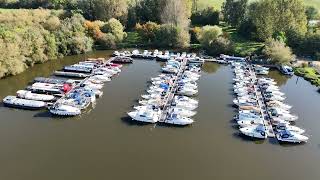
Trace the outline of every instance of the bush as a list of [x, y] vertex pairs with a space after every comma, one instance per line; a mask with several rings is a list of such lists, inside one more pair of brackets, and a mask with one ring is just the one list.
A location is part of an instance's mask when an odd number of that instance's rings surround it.
[[234, 49], [233, 42], [228, 39], [224, 37], [219, 37], [212, 42], [211, 42], [209, 46], [205, 48], [208, 54], [214, 56], [219, 55], [225, 53], [225, 54], [229, 54], [233, 53]]
[[217, 38], [223, 34], [222, 28], [221, 28], [217, 26], [204, 26], [200, 32], [198, 36], [198, 39], [202, 46], [206, 48], [210, 46], [212, 42], [216, 40]]
[[158, 47], [164, 47], [183, 48], [188, 47], [190, 43], [190, 37], [188, 32], [179, 27], [171, 25], [172, 24], [163, 24], [165, 25], [161, 25], [159, 29], [157, 30], [155, 34], [156, 36], [154, 44], [155, 45]]
[[116, 38], [110, 33], [106, 33], [108, 34], [103, 34], [103, 36], [102, 37], [98, 39], [97, 44], [100, 45], [101, 48], [108, 49], [112, 49], [116, 48]]
[[0, 11], [0, 78], [11, 75], [15, 75], [22, 72], [28, 67], [38, 63], [42, 63], [51, 59], [57, 58], [58, 56], [76, 54], [91, 50], [93, 43], [92, 37], [87, 36], [87, 32], [84, 26], [84, 18], [80, 15], [75, 15], [69, 18], [63, 19], [59, 19], [61, 12], [59, 11], [52, 11], [40, 9], [36, 10], [20, 10]]
[[200, 43], [198, 39], [199, 35], [200, 34], [202, 29], [199, 27], [195, 27], [191, 29], [190, 32], [190, 40], [192, 44], [198, 44]]
[[270, 61], [272, 61], [277, 64], [287, 64], [291, 62], [295, 57], [292, 53], [291, 48], [287, 46], [286, 46], [284, 42], [272, 39], [270, 41], [269, 39], [263, 51], [266, 56], [272, 60]]
[[218, 25], [219, 23], [219, 16], [220, 12], [218, 10], [214, 10], [214, 8], [210, 7], [208, 7], [208, 8], [201, 11], [198, 11], [192, 14], [191, 19], [191, 24], [197, 26], [214, 25]]
[[111, 18], [102, 28], [102, 32], [107, 33], [112, 33], [116, 40], [116, 42], [121, 42], [126, 37], [126, 33], [124, 32], [124, 28], [120, 21], [116, 20], [118, 19]]
[[156, 38], [156, 33], [159, 29], [160, 27], [161, 26], [153, 22], [147, 22], [147, 23], [142, 25], [138, 24], [137, 23], [135, 28], [138, 33], [143, 40], [144, 41], [148, 43], [154, 43]]

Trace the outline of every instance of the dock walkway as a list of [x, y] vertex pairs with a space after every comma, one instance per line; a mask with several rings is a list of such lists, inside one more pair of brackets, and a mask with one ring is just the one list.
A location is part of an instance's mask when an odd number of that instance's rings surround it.
[[[274, 133], [272, 125], [271, 120], [267, 107], [265, 103], [265, 100], [263, 95], [261, 92], [261, 88], [260, 90], [259, 84], [255, 84], [254, 87], [254, 88], [258, 103], [261, 114], [261, 115], [263, 118], [263, 123], [267, 133], [268, 137], [273, 138], [275, 137], [275, 133]], [[255, 82], [258, 83], [258, 79], [256, 76], [256, 74], [251, 65], [249, 65], [251, 74], [253, 74], [255, 79]]]
[[181, 78], [186, 68], [187, 62], [189, 60], [185, 59], [184, 59], [181, 64], [180, 68], [177, 74], [174, 78], [174, 83], [170, 86], [168, 91], [166, 95], [162, 101], [162, 112], [160, 116], [159, 122], [165, 122], [169, 113], [173, 99], [174, 99], [175, 93], [177, 91], [178, 85], [177, 83]]
[[[79, 87], [80, 87], [80, 85], [86, 82], [90, 77], [94, 76], [94, 73], [96, 69], [98, 69], [97, 67], [95, 70], [94, 68], [90, 75], [84, 79], [80, 81], [81, 82], [76, 85], [77, 86], [72, 86], [71, 90], [66, 93], [62, 96], [54, 103], [53, 102], [53, 106], [54, 106], [58, 103], [62, 102], [64, 98], [65, 99], [72, 91], [73, 93], [73, 90]], [[111, 58], [104, 62], [102, 66], [103, 66], [113, 61], [114, 59], [114, 57], [111, 57]]]

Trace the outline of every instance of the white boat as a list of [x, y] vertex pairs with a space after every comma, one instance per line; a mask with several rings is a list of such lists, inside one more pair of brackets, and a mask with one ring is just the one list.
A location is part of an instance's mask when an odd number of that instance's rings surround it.
[[52, 95], [39, 94], [33, 93], [30, 91], [24, 90], [21, 90], [17, 91], [17, 97], [24, 99], [32, 100], [41, 101], [51, 101], [55, 100], [55, 97]]
[[266, 127], [265, 129], [264, 125], [255, 125], [251, 126], [240, 128], [240, 132], [245, 135], [251, 137], [261, 139], [265, 139], [267, 138]]
[[181, 95], [192, 96], [196, 95], [198, 92], [198, 90], [192, 89], [191, 88], [179, 87], [177, 91], [177, 94]]
[[276, 127], [276, 129], [278, 132], [286, 130], [292, 132], [300, 134], [302, 134], [306, 131], [305, 130], [300, 128], [296, 126], [289, 125], [288, 123], [279, 123]]
[[138, 110], [130, 112], [128, 114], [132, 119], [133, 120], [143, 122], [150, 123], [154, 123], [158, 122], [160, 117], [161, 111], [162, 110], [145, 109], [140, 109], [142, 110]]
[[53, 115], [64, 116], [76, 116], [81, 114], [81, 110], [78, 108], [67, 105], [59, 104], [55, 104], [55, 105], [49, 108], [50, 113], [55, 114]]
[[190, 111], [195, 110], [198, 106], [199, 105], [191, 104], [186, 102], [176, 101], [178, 102], [174, 102], [172, 103], [172, 107], [176, 108], [174, 107], [176, 107], [185, 109]]
[[179, 125], [183, 126], [192, 124], [195, 121], [190, 118], [184, 117], [183, 117], [175, 113], [171, 113], [173, 114], [170, 114], [164, 122], [168, 124]]
[[237, 124], [241, 127], [250, 127], [250, 126], [263, 124], [263, 119], [256, 119], [252, 120], [248, 119], [250, 120], [241, 120], [237, 121]]
[[293, 68], [292, 68], [289, 66], [284, 65], [279, 67], [280, 72], [284, 74], [285, 75], [293, 76], [294, 74]]
[[276, 134], [277, 139], [282, 142], [299, 143], [303, 142], [307, 142], [309, 138], [303, 135], [289, 131], [290, 130], [286, 130], [282, 131]]
[[102, 81], [103, 82], [107, 82], [112, 80], [108, 77], [103, 75], [95, 75], [91, 77], [90, 78], [90, 79], [95, 80]]
[[198, 101], [188, 97], [184, 96], [175, 96], [174, 100], [176, 100], [174, 101], [178, 103], [181, 102], [188, 103], [193, 105], [198, 106]]
[[197, 112], [188, 110], [181, 108], [173, 107], [168, 111], [176, 114], [177, 114], [183, 117], [191, 117], [195, 115], [197, 114], [195, 113]]
[[3, 99], [3, 101], [4, 105], [8, 107], [18, 108], [25, 109], [36, 110], [41, 109], [46, 107], [48, 105], [45, 102], [41, 101], [30, 100], [22, 99], [18, 98], [14, 96], [8, 96]]

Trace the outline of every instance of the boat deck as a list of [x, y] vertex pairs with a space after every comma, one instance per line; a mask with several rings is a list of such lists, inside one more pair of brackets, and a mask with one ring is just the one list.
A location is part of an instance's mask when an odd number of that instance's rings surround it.
[[171, 108], [171, 104], [174, 98], [175, 94], [176, 91], [178, 87], [177, 83], [182, 76], [186, 68], [187, 63], [187, 59], [184, 59], [181, 64], [180, 68], [177, 74], [174, 78], [174, 82], [169, 88], [169, 90], [167, 94], [162, 101], [162, 112], [160, 116], [159, 122], [165, 122], [169, 114], [169, 109]]
[[[272, 126], [271, 119], [268, 112], [267, 106], [266, 106], [264, 98], [262, 93], [261, 93], [259, 85], [254, 85], [255, 92], [257, 97], [258, 103], [260, 110], [262, 116], [264, 120], [263, 123], [266, 130], [268, 137], [272, 138], [276, 137], [275, 133]], [[257, 79], [255, 72], [251, 66], [250, 65], [250, 70], [253, 75], [254, 73], [254, 75], [256, 79], [256, 83], [258, 78]]]
[[[54, 106], [58, 103], [62, 102], [65, 98], [66, 97], [76, 88], [80, 86], [82, 84], [86, 82], [90, 77], [94, 76], [94, 74], [95, 70], [94, 69], [90, 75], [89, 75], [84, 79], [79, 82], [76, 86], [72, 86], [72, 89], [68, 92], [62, 96], [58, 99], [57, 100], [56, 102], [51, 105]], [[114, 57], [111, 57], [111, 58], [106, 61], [105, 61], [103, 65], [105, 65], [112, 62], [114, 59]]]

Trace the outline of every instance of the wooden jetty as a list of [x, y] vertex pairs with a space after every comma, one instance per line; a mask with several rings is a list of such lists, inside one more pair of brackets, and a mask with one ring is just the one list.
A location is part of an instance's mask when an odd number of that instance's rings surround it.
[[170, 108], [174, 98], [176, 92], [178, 87], [178, 82], [181, 78], [186, 68], [187, 63], [188, 61], [187, 59], [183, 59], [179, 70], [177, 74], [174, 78], [173, 81], [174, 83], [171, 85], [170, 86], [168, 91], [166, 95], [163, 99], [161, 103], [162, 111], [159, 122], [165, 122], [168, 116]]
[[[261, 91], [259, 84], [255, 85], [257, 84], [254, 84], [254, 88], [258, 103], [261, 115], [263, 118], [263, 123], [267, 133], [268, 137], [272, 138], [276, 137], [274, 132], [273, 129], [270, 116], [266, 105], [265, 102], [265, 100]], [[259, 82], [258, 81], [258, 77], [257, 79], [256, 74], [251, 65], [249, 67], [252, 75], [254, 75], [255, 81], [255, 83]]]
[[[59, 103], [73, 91], [74, 89], [79, 87], [87, 81], [88, 81], [89, 78], [93, 76], [94, 76], [95, 70], [99, 68], [97, 68], [93, 70], [85, 79], [81, 80], [80, 81], [77, 85], [73, 86], [70, 91], [69, 91], [59, 98], [56, 102], [52, 104], [53, 106], [57, 104], [58, 103]], [[104, 64], [100, 66], [105, 66], [106, 64], [111, 63], [114, 59], [114, 57], [113, 57], [109, 59], [103, 63]]]

